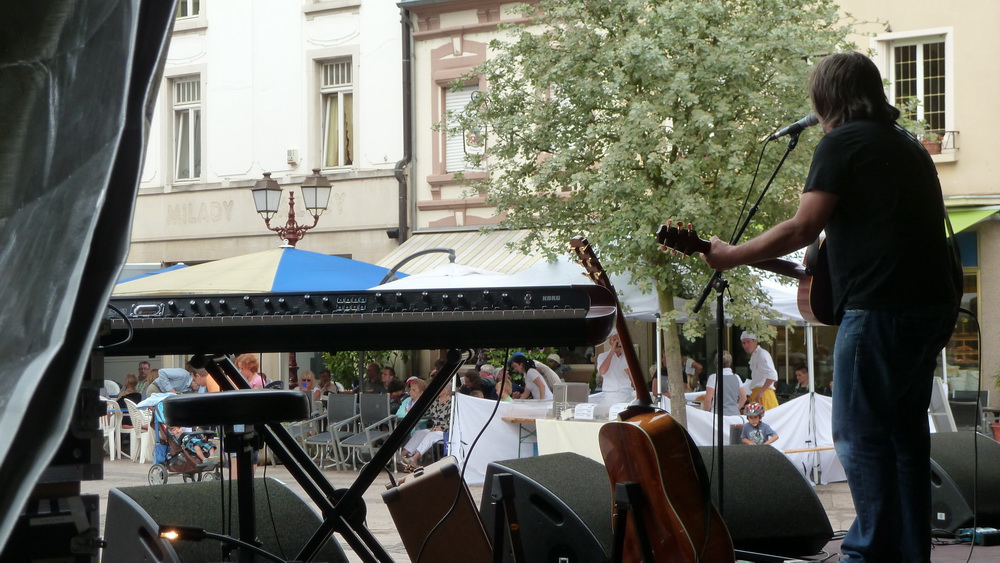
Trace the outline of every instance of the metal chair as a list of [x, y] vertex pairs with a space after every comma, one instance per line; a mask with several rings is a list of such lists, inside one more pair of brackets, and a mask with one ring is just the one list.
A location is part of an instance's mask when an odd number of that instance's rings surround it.
[[389, 394], [360, 394], [360, 422], [363, 429], [357, 434], [341, 441], [341, 446], [351, 452], [352, 468], [356, 468], [354, 461], [359, 459], [360, 450], [367, 449], [371, 460], [377, 450], [379, 443], [391, 433], [397, 419], [394, 413], [389, 413]]
[[304, 442], [307, 452], [310, 445], [317, 448], [317, 463], [323, 468], [329, 467], [323, 463], [328, 458], [333, 459], [333, 465], [340, 469], [346, 468], [346, 461], [343, 448], [343, 442], [358, 434], [358, 423], [362, 416], [357, 413], [357, 406], [356, 395], [350, 394], [332, 394], [327, 396], [327, 409], [324, 415], [316, 417], [304, 422], [319, 425], [322, 421], [326, 420], [326, 430], [305, 438]]

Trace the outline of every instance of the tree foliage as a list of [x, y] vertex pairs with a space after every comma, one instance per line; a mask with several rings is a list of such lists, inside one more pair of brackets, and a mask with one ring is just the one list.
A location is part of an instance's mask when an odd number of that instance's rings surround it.
[[[486, 79], [487, 88], [459, 115], [449, 117], [453, 130], [485, 132], [487, 179], [478, 188], [505, 218], [502, 227], [530, 229], [526, 249], [553, 255], [563, 251], [570, 236], [585, 234], [610, 272], [630, 271], [636, 283], [657, 292], [664, 315], [671, 317], [673, 296], [695, 297], [711, 274], [703, 262], [659, 251], [652, 233], [669, 219], [694, 223], [701, 234], [729, 239], [737, 223], [767, 135], [809, 112], [805, 81], [813, 58], [844, 48], [848, 29], [839, 20], [837, 6], [828, 0], [545, 0], [518, 9], [534, 16], [531, 25], [510, 25], [491, 43], [489, 59], [473, 71]], [[789, 158], [758, 211], [745, 239], [792, 215], [818, 133], [815, 128], [803, 134], [799, 149]], [[765, 319], [770, 316], [767, 295], [759, 287], [761, 272], [742, 267], [727, 274], [734, 301], [726, 307], [736, 323], [768, 335]], [[783, 143], [771, 143], [763, 153], [761, 187], [783, 153]], [[705, 328], [697, 318], [684, 329], [696, 334]]]

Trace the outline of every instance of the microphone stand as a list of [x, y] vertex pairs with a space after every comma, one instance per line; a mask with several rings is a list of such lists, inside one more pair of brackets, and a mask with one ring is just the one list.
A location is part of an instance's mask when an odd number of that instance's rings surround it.
[[[718, 510], [725, 521], [725, 514], [723, 505], [724, 491], [723, 453], [724, 419], [723, 397], [724, 383], [722, 354], [725, 335], [724, 292], [728, 289], [729, 285], [721, 270], [716, 270], [706, 285], [692, 312], [698, 314], [713, 289], [716, 293], [716, 320], [717, 330], [716, 377], [714, 399], [714, 405], [716, 417], [716, 450], [714, 458], [718, 468], [718, 480], [716, 504]], [[801, 130], [789, 134], [790, 138], [785, 152], [738, 230], [729, 243], [735, 245], [742, 237], [752, 220], [765, 196], [790, 153], [797, 145]]]

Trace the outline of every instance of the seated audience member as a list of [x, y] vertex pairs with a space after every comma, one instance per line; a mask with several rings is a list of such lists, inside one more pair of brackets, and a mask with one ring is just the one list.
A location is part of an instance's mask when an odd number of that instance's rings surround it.
[[340, 392], [337, 387], [336, 383], [332, 379], [332, 375], [329, 369], [324, 369], [319, 373], [319, 377], [315, 386], [314, 399], [319, 399], [323, 396], [329, 394], [335, 394]]
[[263, 389], [267, 382], [265, 376], [259, 372], [260, 366], [256, 354], [246, 353], [238, 356], [235, 361], [235, 364], [240, 373], [253, 389]]
[[396, 377], [396, 373], [394, 368], [390, 366], [385, 366], [380, 372], [380, 382], [383, 388], [383, 392], [389, 394], [389, 400], [390, 412], [395, 412], [399, 407], [405, 395], [405, 384]]
[[[124, 388], [123, 386], [115, 400], [123, 413], [127, 413], [127, 408], [125, 402], [126, 399], [130, 400], [137, 404], [143, 400], [141, 393], [136, 390], [138, 383], [138, 377], [134, 374], [130, 373], [126, 375]], [[127, 414], [123, 414], [122, 425], [132, 425], [130, 416]]]
[[444, 435], [449, 429], [452, 399], [451, 390], [446, 387], [441, 392], [428, 410], [426, 416], [429, 420], [429, 428], [415, 431], [402, 450], [403, 458], [408, 473], [420, 466], [420, 460], [424, 454], [428, 452], [434, 443], [444, 439]]
[[299, 390], [314, 397], [316, 389], [316, 378], [314, 373], [310, 370], [304, 370], [298, 379], [299, 383]]
[[795, 378], [796, 382], [795, 386], [791, 389], [790, 394], [793, 398], [809, 393], [809, 372], [807, 366], [799, 366], [795, 368]]
[[463, 374], [461, 387], [464, 394], [471, 394], [475, 391], [479, 391], [480, 395], [483, 395], [482, 382], [480, 372], [474, 369], [469, 369]]
[[403, 418], [409, 411], [426, 389], [427, 382], [415, 376], [411, 376], [405, 383], [407, 396], [401, 402], [399, 407], [396, 412], [397, 418]]

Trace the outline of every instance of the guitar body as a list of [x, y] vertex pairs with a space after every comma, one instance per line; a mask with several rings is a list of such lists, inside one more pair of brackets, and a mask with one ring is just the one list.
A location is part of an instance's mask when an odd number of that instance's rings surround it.
[[797, 302], [800, 313], [806, 321], [827, 325], [836, 325], [836, 319], [832, 297], [832, 281], [830, 276], [825, 238], [819, 238], [806, 249], [804, 262], [808, 276], [800, 280], [797, 295]]
[[[638, 485], [641, 498], [627, 517], [622, 563], [643, 562], [641, 537], [648, 538], [655, 563], [734, 563], [735, 555], [729, 531], [710, 498], [706, 475], [689, 435], [670, 415], [652, 406], [652, 400], [620, 306], [616, 299], [617, 312], [616, 325], [632, 384], [636, 392], [636, 401], [620, 415], [621, 421], [604, 424], [599, 433], [600, 447], [609, 476], [613, 494], [617, 483], [634, 483]], [[571, 242], [571, 247], [595, 283], [617, 295], [607, 275], [586, 239], [576, 236]], [[643, 535], [637, 533], [636, 514], [642, 523]]]
[[[652, 410], [630, 416], [627, 421], [609, 422], [600, 429], [600, 446], [611, 483], [638, 482], [643, 492], [641, 505], [632, 509], [642, 522], [656, 563], [731, 563], [735, 561], [734, 548], [726, 525], [714, 506], [705, 500], [699, 473], [686, 431], [664, 411]], [[642, 563], [642, 552], [635, 525], [635, 514], [628, 514], [622, 563]]]

